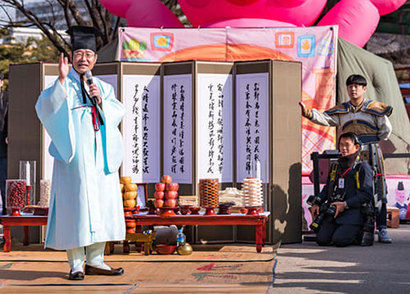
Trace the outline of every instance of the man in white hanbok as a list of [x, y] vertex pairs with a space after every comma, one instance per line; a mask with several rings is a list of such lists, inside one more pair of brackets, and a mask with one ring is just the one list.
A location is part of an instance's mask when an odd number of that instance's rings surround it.
[[[67, 57], [60, 55], [58, 79], [48, 88], [41, 93], [36, 105], [37, 114], [52, 140], [49, 150], [54, 159], [52, 186], [45, 247], [61, 250], [66, 250], [70, 267], [69, 280], [83, 280], [85, 275], [120, 275], [124, 272], [122, 268], [113, 269], [104, 263], [104, 250], [106, 241], [125, 240], [125, 225], [118, 173], [123, 157], [123, 144], [118, 126], [124, 114], [123, 105], [116, 99], [112, 86], [96, 78], [86, 84], [82, 74], [93, 69], [97, 59], [96, 48], [96, 29], [89, 27], [73, 27], [68, 31], [72, 37], [72, 68], [70, 69]], [[86, 256], [85, 271], [83, 268]]]

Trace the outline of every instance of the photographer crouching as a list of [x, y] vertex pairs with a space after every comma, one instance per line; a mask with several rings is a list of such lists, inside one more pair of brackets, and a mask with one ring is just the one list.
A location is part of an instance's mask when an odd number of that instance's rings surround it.
[[310, 196], [307, 202], [312, 205], [311, 210], [314, 218], [311, 227], [317, 234], [317, 243], [322, 246], [333, 245], [341, 247], [353, 244], [361, 240], [363, 226], [366, 216], [360, 212], [363, 204], [372, 203], [373, 199], [373, 173], [368, 163], [359, 161], [360, 142], [354, 133], [349, 132], [341, 135], [339, 139], [339, 149], [341, 156], [336, 163], [331, 165], [330, 172], [327, 183], [324, 187], [319, 196]]

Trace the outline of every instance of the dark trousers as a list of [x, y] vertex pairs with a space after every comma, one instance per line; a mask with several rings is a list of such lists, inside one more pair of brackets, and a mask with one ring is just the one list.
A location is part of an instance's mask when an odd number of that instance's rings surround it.
[[7, 158], [5, 157], [1, 157], [0, 160], [0, 189], [2, 202], [2, 206], [3, 208], [2, 213], [3, 215], [7, 214], [6, 205], [6, 197], [5, 184], [7, 176]]
[[340, 247], [348, 246], [353, 244], [360, 238], [363, 226], [359, 225], [337, 224], [332, 216], [327, 216], [321, 225], [319, 230], [317, 233], [317, 241], [318, 245], [323, 246], [334, 245]]
[[376, 221], [376, 225], [378, 230], [387, 228], [387, 207], [386, 203], [383, 202], [381, 208], [381, 209], [377, 216]]

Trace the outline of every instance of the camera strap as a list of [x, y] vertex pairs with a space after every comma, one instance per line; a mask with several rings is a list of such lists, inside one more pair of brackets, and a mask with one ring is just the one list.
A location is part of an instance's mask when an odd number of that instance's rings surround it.
[[333, 162], [331, 165], [331, 169], [330, 180], [331, 182], [335, 182], [337, 173], [338, 165], [340, 165], [336, 162]]
[[361, 162], [355, 162], [352, 168], [355, 172], [356, 186], [358, 190], [360, 189], [360, 185], [359, 172], [360, 165], [359, 163]]
[[334, 162], [331, 165], [330, 169], [331, 167], [330, 179], [328, 189], [328, 199], [331, 199], [333, 196], [333, 192], [334, 194], [337, 172], [339, 165], [339, 163], [338, 162]]

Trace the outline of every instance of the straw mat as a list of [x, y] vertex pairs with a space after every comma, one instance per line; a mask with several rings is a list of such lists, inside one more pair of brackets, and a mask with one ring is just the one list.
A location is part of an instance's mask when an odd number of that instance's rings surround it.
[[[194, 261], [198, 262], [202, 261], [239, 262], [245, 262], [268, 261], [273, 260], [275, 251], [272, 245], [263, 247], [261, 253], [257, 253], [255, 245], [193, 245], [193, 253], [190, 255], [179, 255], [175, 253], [171, 255], [160, 255], [155, 252], [147, 256], [140, 252], [136, 251], [136, 245], [130, 244], [131, 250], [129, 254], [123, 253], [122, 244], [115, 244], [113, 254], [105, 255], [105, 261], [110, 262], [190, 262]], [[28, 246], [23, 246], [21, 243], [13, 242], [11, 252], [4, 252], [0, 251], [0, 261], [24, 261], [29, 262], [36, 261], [63, 262], [67, 261], [66, 251], [58, 251], [50, 249], [44, 249], [42, 244], [31, 244]]]

